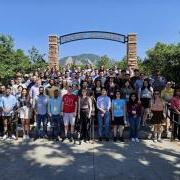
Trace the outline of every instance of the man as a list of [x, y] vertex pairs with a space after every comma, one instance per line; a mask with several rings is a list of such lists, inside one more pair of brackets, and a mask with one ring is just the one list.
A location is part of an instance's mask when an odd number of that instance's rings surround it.
[[65, 130], [65, 137], [63, 138], [63, 142], [64, 140], [67, 136], [69, 124], [71, 125], [71, 129], [70, 140], [72, 143], [74, 131], [75, 120], [77, 111], [77, 96], [73, 95], [72, 92], [72, 87], [70, 84], [68, 87], [68, 93], [63, 96], [62, 103], [62, 113], [64, 122]]
[[17, 106], [17, 101], [15, 96], [11, 94], [11, 88], [7, 87], [6, 89], [6, 93], [5, 94], [2, 98], [1, 103], [2, 114], [4, 126], [4, 133], [3, 140], [6, 140], [10, 135], [14, 140], [16, 139], [15, 132], [13, 129], [12, 117]]
[[4, 135], [3, 134], [3, 128], [4, 130], [3, 124], [2, 111], [3, 111], [2, 106], [2, 98], [5, 94], [5, 92], [6, 90], [4, 85], [0, 85], [0, 136]]
[[43, 137], [46, 138], [47, 138], [47, 112], [48, 102], [48, 98], [44, 93], [44, 87], [40, 86], [42, 87], [39, 87], [39, 95], [37, 95], [34, 101], [35, 101], [34, 104], [34, 109], [36, 116], [36, 136], [34, 140], [35, 140], [40, 137], [41, 122], [42, 124], [43, 122]]
[[61, 124], [60, 120], [61, 110], [62, 99], [59, 95], [59, 93], [58, 89], [55, 89], [54, 92], [54, 97], [51, 97], [48, 102], [48, 112], [49, 116], [51, 119], [51, 125], [53, 129], [52, 133], [52, 137], [55, 138], [56, 141], [59, 141], [58, 137], [60, 133], [60, 122]]
[[135, 82], [133, 84], [135, 90], [138, 94], [139, 89], [143, 87], [143, 84], [145, 77], [143, 73], [141, 73], [139, 78], [135, 80]]
[[137, 79], [139, 79], [140, 74], [138, 69], [135, 69], [134, 72], [134, 77], [133, 75], [130, 79], [132, 84], [134, 85]]
[[109, 135], [110, 119], [110, 113], [109, 111], [111, 107], [111, 101], [110, 97], [107, 96], [107, 92], [105, 88], [103, 88], [102, 91], [102, 95], [97, 98], [97, 102], [98, 116], [98, 125], [99, 137], [99, 141], [102, 141], [103, 129], [103, 122], [104, 120], [105, 130], [105, 135], [106, 141], [109, 141]]
[[54, 91], [59, 89], [57, 88], [59, 87], [55, 86], [55, 82], [54, 79], [50, 79], [49, 81], [49, 85], [46, 89], [46, 96], [47, 94], [50, 98], [54, 96]]

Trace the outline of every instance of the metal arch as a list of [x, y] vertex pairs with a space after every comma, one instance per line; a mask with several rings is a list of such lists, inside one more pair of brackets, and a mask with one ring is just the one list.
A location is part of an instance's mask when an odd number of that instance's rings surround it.
[[101, 31], [84, 31], [82, 32], [71, 33], [69, 34], [63, 35], [59, 37], [59, 41], [60, 45], [63, 44], [74, 41], [90, 39], [99, 39], [108, 40], [124, 43], [128, 42], [128, 40], [127, 36], [120, 34], [111, 32]]

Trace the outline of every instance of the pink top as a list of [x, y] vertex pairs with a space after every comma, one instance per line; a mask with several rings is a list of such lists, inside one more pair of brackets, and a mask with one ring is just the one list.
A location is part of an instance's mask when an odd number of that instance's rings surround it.
[[177, 110], [180, 111], [180, 98], [176, 96], [174, 96], [171, 100], [171, 107], [173, 110]]
[[152, 100], [151, 109], [153, 111], [163, 111], [164, 107], [164, 104], [162, 100], [160, 99], [158, 99], [154, 100], [156, 101]]

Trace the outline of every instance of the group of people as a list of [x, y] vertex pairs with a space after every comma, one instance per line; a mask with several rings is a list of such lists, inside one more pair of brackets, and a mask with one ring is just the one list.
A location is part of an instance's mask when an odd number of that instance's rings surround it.
[[[78, 67], [75, 68], [65, 67], [60, 70], [58, 66], [52, 67], [49, 66], [45, 69], [38, 68], [37, 71], [24, 74], [17, 72], [16, 76], [9, 81], [5, 87], [4, 83], [0, 85], [0, 131], [3, 141], [10, 137], [13, 139], [17, 139], [16, 130], [13, 122], [20, 120], [23, 131], [23, 140], [29, 139], [31, 132], [30, 124], [35, 124], [36, 132], [35, 130], [34, 141], [38, 138], [52, 138], [59, 142], [61, 137], [63, 142], [67, 137], [71, 142], [75, 137], [75, 133], [78, 124], [79, 127], [80, 139], [86, 141], [90, 140], [90, 131], [92, 128], [92, 124], [97, 124], [99, 142], [104, 139], [108, 142], [111, 137], [111, 127], [113, 141], [124, 141], [123, 134], [125, 126], [129, 126], [129, 138], [134, 142], [139, 142], [138, 132], [140, 126], [146, 126], [148, 119], [153, 126], [153, 142], [160, 141], [161, 143], [162, 123], [166, 120], [164, 108], [170, 106], [172, 116], [173, 114], [174, 128], [174, 137], [180, 139], [180, 86], [173, 87], [172, 83], [165, 80], [158, 71], [151, 76], [147, 76], [136, 69], [133, 71], [121, 70], [116, 67], [107, 70], [102, 65], [98, 70], [87, 64], [84, 68]], [[48, 124], [51, 128], [51, 133], [48, 132]], [[168, 131], [170, 125], [166, 122]]]

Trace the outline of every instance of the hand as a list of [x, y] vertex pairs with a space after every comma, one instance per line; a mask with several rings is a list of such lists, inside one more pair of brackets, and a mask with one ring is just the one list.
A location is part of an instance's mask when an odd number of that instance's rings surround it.
[[51, 113], [49, 113], [49, 117], [52, 117]]
[[61, 112], [60, 115], [63, 116], [63, 112]]
[[112, 116], [112, 121], [114, 121], [114, 116]]
[[74, 113], [74, 117], [76, 117], [76, 115], [78, 114]]
[[78, 112], [78, 119], [80, 119], [80, 114]]

